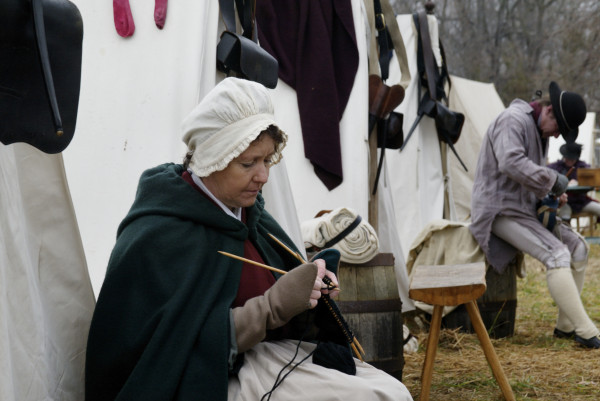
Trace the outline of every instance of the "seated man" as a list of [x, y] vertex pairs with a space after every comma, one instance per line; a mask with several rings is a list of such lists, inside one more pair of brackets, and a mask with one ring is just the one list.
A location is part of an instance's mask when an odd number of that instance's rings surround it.
[[558, 308], [558, 315], [554, 336], [572, 338], [584, 347], [600, 349], [600, 331], [586, 312], [580, 296], [584, 283], [588, 254], [588, 245], [567, 224], [555, 224], [552, 228], [543, 224], [536, 215], [538, 201], [550, 196], [557, 197], [564, 193], [568, 184], [568, 177], [544, 166], [550, 138], [562, 135], [567, 142], [575, 142], [578, 126], [584, 121], [587, 111], [583, 98], [578, 94], [561, 90], [553, 81], [549, 88], [550, 96], [529, 103], [516, 98], [489, 126], [480, 151], [474, 180], [472, 196], [472, 222], [470, 230], [484, 252], [488, 263], [501, 273], [520, 249], [545, 264], [548, 289]]
[[[569, 180], [569, 185], [578, 185], [577, 176], [577, 172], [579, 168], [590, 168], [589, 164], [580, 159], [582, 147], [581, 144], [573, 142], [564, 144], [560, 148], [560, 152], [563, 157], [562, 159], [548, 165], [548, 167], [561, 173], [566, 175]], [[560, 207], [558, 214], [562, 220], [568, 222], [573, 213], [588, 212], [600, 217], [600, 203], [590, 197], [584, 192], [572, 192], [568, 194], [567, 203]]]

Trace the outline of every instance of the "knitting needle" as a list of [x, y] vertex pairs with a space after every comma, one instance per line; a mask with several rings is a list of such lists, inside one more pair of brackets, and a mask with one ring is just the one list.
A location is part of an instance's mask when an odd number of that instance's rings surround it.
[[[281, 274], [286, 274], [287, 272], [283, 270], [279, 269], [257, 262], [241, 257], [237, 256], [237, 255], [222, 251], [218, 251], [218, 253], [222, 254], [229, 257], [242, 261], [270, 270], [277, 272]], [[355, 345], [356, 343], [364, 355], [364, 351], [356, 339], [355, 337], [353, 343], [350, 344], [355, 353], [362, 362], [363, 360], [360, 354]]]
[[[245, 258], [226, 252], [222, 251], [218, 251], [218, 253], [220, 253], [226, 256], [254, 265], [273, 271], [282, 274], [286, 274], [287, 272], [283, 270], [272, 267], [268, 265]], [[322, 289], [334, 290], [338, 290], [339, 291], [340, 289], [335, 287], [331, 288], [327, 287]]]
[[[268, 234], [269, 236], [287, 251], [298, 259], [301, 263], [306, 263], [300, 255], [292, 250], [282, 242], [273, 235], [269, 233]], [[356, 354], [361, 361], [363, 360], [360, 355], [360, 354], [356, 348], [357, 347], [358, 347], [363, 355], [366, 355], [364, 350], [361, 345], [356, 338], [357, 337], [353, 337], [351, 345], [353, 349], [354, 349]]]
[[287, 251], [295, 257], [302, 263], [307, 263], [299, 254], [291, 249], [278, 239], [274, 236], [272, 234], [268, 233], [269, 236]]
[[353, 350], [355, 354], [361, 362], [365, 362], [364, 361], [361, 355], [357, 349], [354, 343], [350, 343], [350, 345]]
[[248, 259], [226, 252], [222, 251], [218, 251], [218, 253], [220, 253], [226, 256], [246, 262], [269, 270], [274, 271], [281, 274], [286, 274], [287, 272], [283, 270], [279, 269]]
[[[300, 254], [294, 251], [278, 239], [273, 235], [269, 233], [268, 234], [269, 236], [290, 254], [295, 257], [302, 263], [307, 263], [301, 256]], [[323, 281], [328, 285], [327, 289], [332, 290], [340, 290], [339, 288], [335, 287], [331, 280], [324, 276]]]

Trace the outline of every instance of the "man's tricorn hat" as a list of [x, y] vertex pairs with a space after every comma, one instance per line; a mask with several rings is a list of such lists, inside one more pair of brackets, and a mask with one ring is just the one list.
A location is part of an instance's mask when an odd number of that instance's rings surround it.
[[561, 146], [559, 150], [562, 156], [567, 159], [574, 160], [579, 160], [580, 156], [581, 156], [582, 146], [581, 144], [574, 142], [570, 143], [566, 143]]
[[562, 91], [556, 82], [552, 81], [549, 87], [549, 91], [552, 108], [558, 124], [559, 131], [567, 143], [575, 142], [578, 134], [578, 126], [585, 120], [587, 111], [585, 103], [583, 99], [579, 94], [572, 92]]

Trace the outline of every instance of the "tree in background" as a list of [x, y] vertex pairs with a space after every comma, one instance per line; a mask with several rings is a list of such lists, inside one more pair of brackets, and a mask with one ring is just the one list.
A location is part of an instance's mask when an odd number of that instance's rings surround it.
[[[546, 93], [550, 81], [555, 80], [565, 89], [583, 94], [589, 111], [600, 111], [600, 24], [600, 3], [596, 0], [576, 1], [566, 0], [439, 0], [432, 2], [436, 5], [434, 13], [439, 20], [440, 37], [444, 46], [450, 73], [470, 79], [494, 83], [504, 103], [508, 104], [515, 96], [528, 101], [537, 88]], [[389, 0], [396, 13], [410, 13], [424, 8], [424, 1]]]

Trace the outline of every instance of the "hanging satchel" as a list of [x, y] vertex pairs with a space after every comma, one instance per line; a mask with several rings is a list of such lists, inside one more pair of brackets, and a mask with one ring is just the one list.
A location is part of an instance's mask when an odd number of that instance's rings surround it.
[[[230, 0], [220, 0], [221, 13], [227, 29], [223, 33], [217, 46], [217, 69], [229, 76], [235, 76], [253, 81], [258, 82], [271, 89], [276, 87], [278, 79], [278, 61], [257, 44], [255, 30], [255, 1]], [[236, 28], [234, 8], [235, 1], [243, 28], [243, 35], [235, 33]]]
[[418, 66], [421, 86], [427, 89], [420, 102], [417, 117], [404, 141], [401, 150], [405, 147], [407, 142], [424, 114], [434, 119], [439, 141], [446, 142], [466, 172], [469, 170], [459, 156], [454, 146], [460, 137], [465, 118], [464, 114], [450, 110], [442, 101], [447, 99], [444, 90], [444, 81], [449, 79], [442, 47], [440, 43], [443, 59], [442, 75], [438, 73], [435, 63], [430, 38], [426, 11], [421, 11], [412, 15], [419, 37], [418, 46]]
[[403, 128], [403, 114], [398, 112], [392, 111], [389, 115], [385, 124], [381, 124], [381, 129], [378, 125], [378, 147], [390, 149], [398, 149], [402, 146], [404, 141]]
[[61, 152], [67, 147], [74, 135], [79, 100], [83, 30], [82, 18], [76, 6], [68, 0], [1, 0], [0, 5], [0, 96], [0, 142], [7, 145], [17, 142], [25, 142], [44, 152], [52, 154]]
[[454, 144], [458, 141], [465, 119], [464, 114], [452, 111], [442, 103], [438, 101], [436, 102], [435, 119], [435, 123], [439, 139], [449, 144]]

